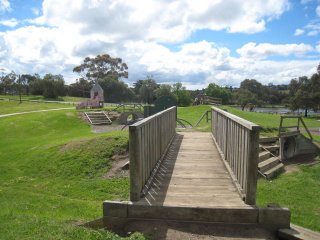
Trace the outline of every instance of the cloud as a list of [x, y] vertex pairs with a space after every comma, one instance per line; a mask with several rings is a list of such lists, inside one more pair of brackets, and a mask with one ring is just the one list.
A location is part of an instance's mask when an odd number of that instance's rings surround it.
[[305, 31], [303, 29], [299, 29], [299, 28], [295, 30], [294, 36], [298, 36], [303, 35]]
[[237, 49], [237, 53], [242, 57], [251, 58], [258, 58], [263, 59], [273, 55], [284, 56], [294, 55], [299, 56], [305, 55], [307, 53], [313, 50], [313, 47], [309, 45], [301, 43], [302, 44], [275, 44], [265, 43], [257, 44], [253, 42], [251, 42], [246, 44], [239, 49]]
[[9, 0], [0, 0], [0, 13], [3, 13], [7, 11], [10, 11], [11, 9]]
[[118, 0], [81, 0], [77, 1], [65, 0], [44, 0], [42, 6], [42, 10], [36, 18], [28, 21], [33, 26], [23, 26], [0, 33], [0, 68], [12, 69], [19, 73], [62, 74], [69, 83], [74, 82], [77, 77], [72, 71], [73, 67], [81, 63], [85, 57], [105, 53], [121, 58], [129, 65], [129, 79], [125, 81], [131, 85], [137, 80], [145, 78], [147, 74], [152, 74], [158, 82], [169, 83], [180, 81], [190, 88], [202, 88], [213, 82], [223, 85], [238, 86], [241, 81], [246, 78], [255, 78], [263, 83], [288, 81], [292, 78], [306, 74], [313, 69], [314, 61], [276, 61], [264, 60], [270, 55], [302, 55], [309, 52], [312, 47], [304, 44], [284, 44], [280, 45], [248, 43], [238, 50], [240, 57], [233, 57], [231, 50], [214, 42], [206, 41], [186, 42], [195, 31], [206, 29], [213, 31], [225, 31], [230, 33], [252, 33], [264, 31], [270, 21], [277, 18], [291, 6], [287, 0], [225, 1], [217, 1], [205, 0], [201, 3], [191, 0], [180, 1], [154, 0], [145, 1], [139, 0], [134, 1]]
[[320, 4], [318, 7], [317, 5], [316, 12], [317, 16], [320, 17]]
[[17, 26], [19, 22], [14, 18], [10, 18], [12, 19], [2, 20], [0, 20], [0, 25], [3, 25], [9, 27], [13, 27]]
[[313, 0], [302, 0], [299, 2], [303, 5], [307, 4]]
[[221, 30], [226, 30], [232, 32], [252, 33], [264, 31], [266, 23], [271, 20], [278, 17], [289, 8], [289, 0], [269, 0], [243, 1], [232, 0], [228, 1], [214, 1], [204, 0], [201, 4], [192, 0], [187, 0], [183, 1], [177, 0], [169, 1], [165, 0], [133, 1], [117, 0], [113, 1], [107, 0], [88, 0], [90, 1], [80, 0], [76, 2], [70, 0], [45, 0], [43, 3], [43, 15], [32, 21], [38, 24], [44, 24], [56, 27], [66, 24], [71, 24], [80, 29], [81, 34], [93, 34], [108, 33], [111, 39], [118, 40], [132, 38], [161, 42], [181, 42], [187, 38], [193, 32], [200, 29]]

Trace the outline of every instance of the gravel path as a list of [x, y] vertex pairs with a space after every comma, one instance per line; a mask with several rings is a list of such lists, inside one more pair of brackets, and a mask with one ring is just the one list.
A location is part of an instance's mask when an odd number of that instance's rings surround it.
[[74, 109], [74, 107], [70, 107], [68, 108], [62, 108], [52, 109], [42, 110], [38, 110], [26, 112], [20, 112], [16, 113], [4, 114], [0, 115], [0, 118], [5, 117], [13, 116], [18, 115], [26, 114], [30, 113], [45, 112], [51, 111], [66, 110]]

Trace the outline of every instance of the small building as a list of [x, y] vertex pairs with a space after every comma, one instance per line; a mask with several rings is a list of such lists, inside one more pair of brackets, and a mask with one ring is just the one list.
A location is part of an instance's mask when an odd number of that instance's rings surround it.
[[97, 83], [96, 82], [90, 91], [90, 99], [88, 100], [89, 99], [80, 102], [77, 107], [77, 109], [90, 108], [99, 108], [104, 106], [104, 92], [101, 86]]
[[97, 83], [96, 82], [90, 91], [90, 98], [93, 100], [98, 100], [98, 101], [103, 103], [104, 101], [104, 92], [101, 86]]

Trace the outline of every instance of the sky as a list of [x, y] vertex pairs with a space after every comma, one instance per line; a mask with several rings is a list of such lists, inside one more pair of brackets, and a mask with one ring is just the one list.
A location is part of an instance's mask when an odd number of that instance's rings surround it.
[[139, 79], [145, 79], [150, 76], [159, 83], [171, 84], [180, 81], [189, 89], [203, 89], [211, 82], [219, 85], [236, 87], [245, 79], [255, 79], [264, 84], [287, 84], [292, 79], [301, 76], [310, 76], [315, 73], [320, 60], [320, 0], [170, 0], [0, 0], [0, 72], [14, 71], [18, 74], [63, 74], [66, 83], [74, 83], [79, 76], [71, 70], [82, 62], [86, 56], [94, 57], [99, 54], [108, 54], [122, 59], [129, 67], [129, 79], [122, 79], [130, 86]]

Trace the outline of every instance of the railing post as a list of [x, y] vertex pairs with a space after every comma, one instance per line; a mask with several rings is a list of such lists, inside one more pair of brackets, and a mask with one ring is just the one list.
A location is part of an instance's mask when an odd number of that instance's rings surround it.
[[133, 201], [138, 201], [140, 198], [141, 185], [142, 181], [141, 165], [140, 158], [141, 160], [141, 155], [140, 148], [141, 142], [140, 129], [135, 127], [136, 126], [129, 126], [129, 143], [130, 165], [130, 200]]
[[259, 128], [255, 127], [254, 126], [250, 132], [249, 141], [249, 153], [248, 158], [247, 173], [246, 192], [246, 196], [245, 203], [251, 205], [255, 205], [256, 203], [256, 193], [258, 174], [257, 168], [258, 168], [259, 146]]

